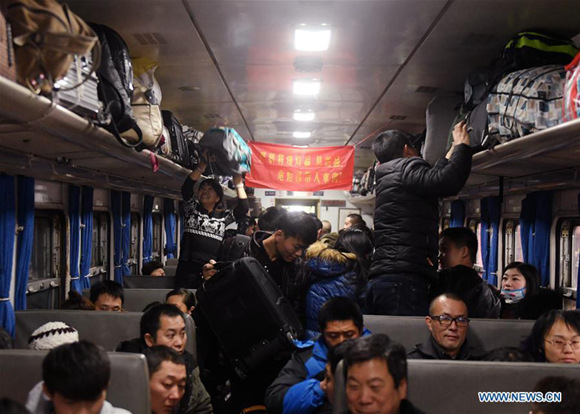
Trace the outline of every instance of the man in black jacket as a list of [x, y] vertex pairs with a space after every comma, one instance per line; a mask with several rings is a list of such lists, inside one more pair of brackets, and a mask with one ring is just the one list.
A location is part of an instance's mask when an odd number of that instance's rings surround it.
[[431, 304], [429, 310], [429, 314], [425, 317], [426, 324], [430, 332], [430, 336], [428, 340], [421, 344], [416, 345], [414, 350], [408, 354], [408, 359], [428, 359], [451, 360], [469, 360], [474, 359], [472, 350], [467, 343], [467, 335], [469, 323], [467, 306], [458, 296], [451, 294], [443, 294], [434, 299]]
[[403, 132], [392, 130], [379, 134], [373, 144], [373, 150], [381, 164], [377, 168], [377, 196], [374, 220], [375, 236], [375, 251], [369, 276], [370, 280], [366, 296], [365, 313], [370, 314], [405, 315], [426, 315], [429, 301], [429, 286], [437, 281], [438, 222], [439, 218], [438, 198], [456, 194], [464, 186], [471, 168], [471, 150], [466, 126], [463, 122], [456, 125], [453, 131], [453, 146], [448, 155], [450, 159], [439, 160], [434, 167], [418, 156], [418, 152], [413, 146], [411, 136]]
[[439, 273], [439, 281], [437, 286], [433, 291], [434, 296], [444, 293], [452, 293], [461, 297], [468, 307], [469, 315], [473, 318], [498, 318], [501, 310], [501, 303], [498, 295], [494, 293], [493, 288], [484, 281], [474, 269], [478, 247], [477, 236], [469, 229], [464, 227], [446, 228], [442, 233], [439, 245], [440, 252], [439, 261], [442, 269]]
[[169, 304], [160, 304], [152, 308], [143, 314], [140, 323], [140, 338], [121, 342], [114, 350], [118, 352], [143, 353], [150, 347], [158, 345], [163, 345], [173, 349], [179, 353], [185, 361], [186, 365], [187, 379], [185, 393], [179, 405], [179, 414], [212, 414], [213, 410], [209, 396], [200, 379], [199, 372], [195, 359], [185, 348], [187, 341], [187, 335], [185, 331], [185, 319], [183, 314], [176, 306]]
[[[218, 255], [219, 261], [234, 261], [242, 257], [253, 257], [263, 266], [293, 307], [302, 322], [304, 319], [305, 299], [309, 284], [309, 271], [302, 257], [304, 252], [317, 238], [317, 227], [313, 218], [302, 212], [279, 215], [276, 232], [257, 231], [242, 247], [236, 244], [242, 240], [238, 237], [225, 241]], [[291, 355], [283, 353], [263, 364], [243, 380], [233, 373], [233, 368], [219, 356], [220, 347], [203, 313], [202, 306], [193, 311], [198, 329], [198, 353], [200, 357], [203, 382], [207, 384], [214, 401], [223, 400], [217, 393], [218, 384], [229, 377], [231, 385], [231, 404], [235, 413], [250, 406], [263, 404], [266, 389], [274, 380]], [[208, 280], [216, 274], [215, 261], [211, 261], [203, 266], [202, 274], [204, 279]]]

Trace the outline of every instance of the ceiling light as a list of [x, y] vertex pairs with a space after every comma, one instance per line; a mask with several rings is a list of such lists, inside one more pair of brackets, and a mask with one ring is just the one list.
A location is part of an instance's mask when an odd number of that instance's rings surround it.
[[308, 148], [308, 145], [292, 145], [293, 147], [300, 148]]
[[296, 50], [314, 52], [318, 51], [324, 51], [328, 50], [331, 37], [331, 30], [327, 25], [323, 25], [316, 27], [302, 25], [294, 31], [294, 45]]
[[307, 139], [311, 137], [312, 133], [308, 131], [294, 131], [293, 133], [293, 137], [296, 138], [303, 139]]
[[305, 111], [298, 110], [294, 111], [293, 116], [294, 120], [299, 121], [313, 121], [315, 117], [315, 113], [312, 111]]
[[294, 94], [301, 95], [307, 95], [311, 96], [316, 95], [320, 92], [321, 83], [320, 79], [298, 79], [293, 81], [293, 90]]

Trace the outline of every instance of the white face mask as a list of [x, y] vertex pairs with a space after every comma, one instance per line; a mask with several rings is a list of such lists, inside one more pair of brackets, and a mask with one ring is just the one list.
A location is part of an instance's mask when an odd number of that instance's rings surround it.
[[510, 304], [517, 303], [522, 300], [525, 296], [525, 288], [521, 288], [521, 289], [512, 290], [502, 289], [501, 291], [501, 295], [504, 299], [507, 304]]

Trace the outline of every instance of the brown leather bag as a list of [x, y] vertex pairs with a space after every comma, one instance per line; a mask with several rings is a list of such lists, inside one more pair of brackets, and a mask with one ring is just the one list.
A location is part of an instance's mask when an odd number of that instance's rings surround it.
[[[87, 55], [98, 43], [98, 38], [91, 28], [81, 19], [69, 10], [66, 5], [62, 5], [54, 0], [8, 0], [6, 6], [6, 16], [12, 27], [12, 32], [15, 49], [17, 76], [17, 81], [21, 84], [26, 86], [34, 92], [48, 94], [52, 92], [54, 83], [66, 75], [76, 55]], [[93, 56], [93, 68], [97, 68], [100, 63], [100, 52]]]

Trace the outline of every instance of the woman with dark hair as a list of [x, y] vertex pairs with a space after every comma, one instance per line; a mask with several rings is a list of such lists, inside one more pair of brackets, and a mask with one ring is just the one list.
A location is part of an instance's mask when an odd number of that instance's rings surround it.
[[306, 298], [306, 329], [308, 337], [313, 337], [319, 334], [318, 314], [321, 307], [328, 299], [338, 296], [345, 296], [358, 300], [366, 285], [368, 271], [373, 250], [373, 245], [364, 232], [358, 229], [348, 229], [341, 234], [332, 248], [320, 241], [311, 245], [307, 251], [306, 256], [311, 274], [310, 286]]
[[206, 160], [209, 155], [205, 152], [197, 167], [187, 178], [182, 187], [182, 192], [184, 203], [185, 227], [181, 245], [179, 261], [176, 271], [176, 288], [196, 288], [200, 286], [202, 281], [201, 271], [204, 264], [216, 258], [218, 250], [224, 237], [226, 227], [232, 223], [244, 219], [249, 209], [247, 197], [241, 175], [234, 175], [233, 180], [236, 188], [238, 203], [234, 210], [224, 210], [224, 194], [221, 185], [214, 179], [204, 179], [199, 185], [197, 194], [194, 193], [194, 188], [207, 166]]
[[545, 288], [540, 287], [540, 279], [537, 269], [532, 265], [520, 262], [512, 262], [505, 268], [501, 287], [501, 311], [500, 318], [505, 319], [536, 319], [547, 311], [553, 309], [560, 309], [562, 305], [561, 297], [558, 292]]
[[532, 354], [535, 361], [540, 362], [565, 363], [571, 363], [576, 364], [580, 363], [580, 310], [551, 310], [542, 315], [533, 326], [531, 334], [523, 346]]

